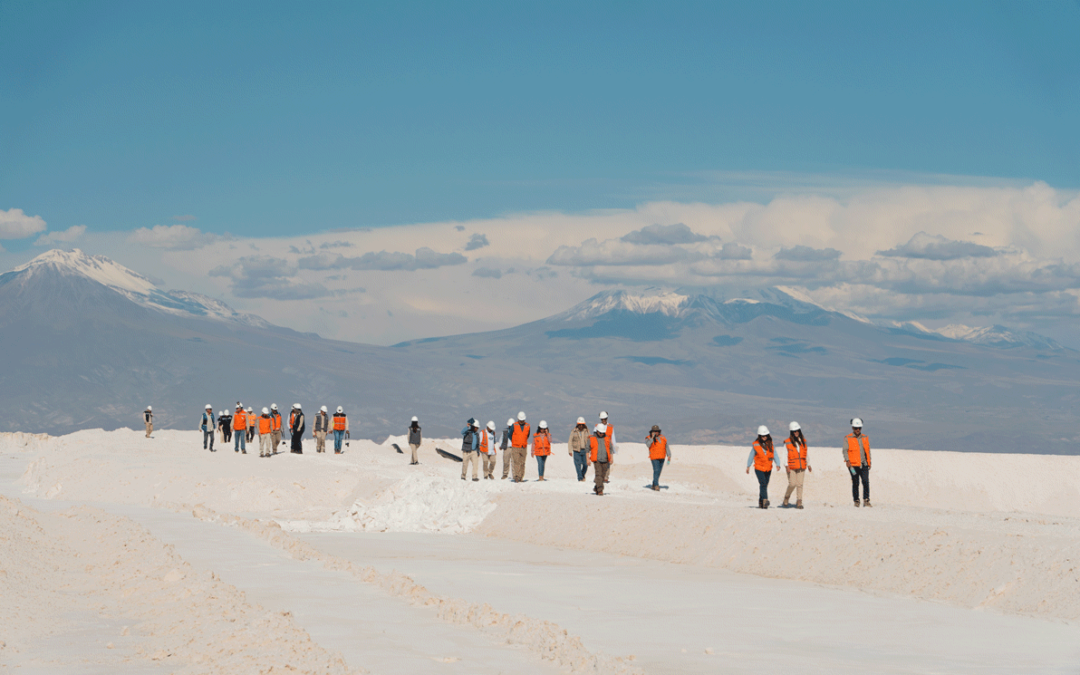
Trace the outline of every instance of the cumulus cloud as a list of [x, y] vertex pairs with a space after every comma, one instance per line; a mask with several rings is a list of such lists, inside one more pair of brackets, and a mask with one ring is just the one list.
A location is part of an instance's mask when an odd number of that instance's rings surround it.
[[152, 228], [139, 228], [133, 231], [127, 239], [128, 242], [158, 248], [173, 250], [193, 250], [205, 246], [218, 240], [219, 236], [202, 232], [197, 228], [181, 224], [174, 225], [156, 225]]
[[20, 209], [14, 208], [5, 211], [0, 208], [0, 239], [23, 239], [46, 230], [47, 226], [45, 221], [39, 216], [29, 216]]
[[489, 242], [485, 234], [473, 234], [465, 247], [465, 251], [470, 251], [489, 246]]
[[812, 247], [797, 245], [790, 248], [781, 248], [779, 252], [775, 255], [775, 259], [799, 262], [825, 262], [838, 260], [841, 255], [841, 251], [832, 248], [816, 249]]
[[645, 245], [629, 243], [621, 239], [613, 239], [599, 242], [595, 239], [588, 239], [579, 246], [560, 246], [547, 260], [548, 264], [567, 266], [669, 265], [676, 263], [685, 263], [706, 258], [705, 253], [671, 245]]
[[238, 297], [245, 298], [271, 298], [283, 300], [300, 300], [324, 297], [335, 294], [320, 283], [307, 283], [294, 279], [298, 269], [284, 259], [270, 256], [261, 255], [241, 257], [231, 264], [222, 265], [210, 270], [209, 275], [213, 277], [226, 277], [232, 279], [232, 293]]
[[978, 244], [971, 242], [952, 240], [940, 235], [931, 235], [924, 232], [918, 232], [905, 244], [896, 246], [891, 249], [877, 251], [877, 255], [889, 257], [934, 260], [942, 261], [964, 258], [985, 258], [997, 256], [1000, 252], [991, 247]]
[[298, 265], [301, 269], [318, 270], [344, 269], [386, 271], [411, 271], [463, 264], [467, 262], [467, 258], [459, 253], [441, 254], [428, 247], [423, 247], [416, 250], [416, 255], [398, 252], [369, 252], [357, 257], [348, 257], [337, 254], [319, 254], [299, 259]]
[[66, 230], [60, 231], [48, 232], [40, 235], [33, 245], [38, 246], [54, 246], [59, 244], [70, 243], [79, 239], [85, 232], [87, 228], [85, 225], [75, 225]]
[[473, 271], [472, 276], [476, 277], [500, 279], [503, 274], [501, 270], [494, 268], [481, 267]]
[[752, 248], [732, 242], [726, 242], [714, 257], [722, 260], [752, 260]]
[[661, 244], [672, 245], [697, 243], [707, 241], [709, 237], [694, 233], [685, 223], [676, 223], [669, 225], [652, 224], [636, 231], [631, 232], [623, 236], [621, 240], [628, 243], [637, 244]]

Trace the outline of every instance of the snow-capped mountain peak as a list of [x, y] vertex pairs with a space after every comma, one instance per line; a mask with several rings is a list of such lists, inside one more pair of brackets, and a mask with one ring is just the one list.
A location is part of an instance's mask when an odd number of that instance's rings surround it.
[[14, 269], [13, 273], [24, 273], [32, 275], [48, 270], [67, 275], [80, 275], [119, 291], [143, 294], [150, 294], [158, 289], [150, 279], [136, 273], [104, 256], [91, 256], [78, 249], [68, 251], [53, 249], [41, 254], [25, 264]]
[[635, 314], [660, 314], [673, 317], [677, 316], [689, 298], [685, 295], [665, 290], [647, 289], [640, 293], [633, 293], [623, 290], [618, 290], [603, 292], [576, 306], [564, 314], [563, 318], [568, 321], [583, 320], [592, 318], [615, 311], [623, 311]]

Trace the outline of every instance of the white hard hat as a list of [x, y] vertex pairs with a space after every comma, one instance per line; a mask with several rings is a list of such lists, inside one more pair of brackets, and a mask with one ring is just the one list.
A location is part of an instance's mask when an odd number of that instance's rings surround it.
[[539, 423], [538, 428], [543, 429], [547, 429], [548, 426], [546, 421], [542, 419]]
[[208, 403], [205, 407], [205, 409], [212, 410], [212, 406], [209, 404]]
[[607, 425], [603, 423], [599, 423], [594, 427], [594, 431], [600, 433], [606, 433], [607, 429]]
[[513, 418], [509, 418], [507, 422], [508, 427], [513, 425], [515, 420]]
[[236, 408], [238, 408], [242, 409], [243, 407], [243, 406], [242, 402], [237, 401]]
[[599, 415], [599, 419], [603, 420], [608, 418], [608, 413], [605, 411], [601, 411]]
[[769, 429], [764, 425], [758, 426], [757, 434], [760, 436], [765, 436], [770, 435]]
[[797, 421], [792, 421], [789, 425], [789, 431], [792, 431], [801, 430], [801, 427]]
[[336, 409], [336, 412], [339, 413], [343, 413], [343, 408], [342, 406], [338, 406]]
[[586, 422], [584, 418], [585, 417], [580, 417], [578, 418], [577, 419], [577, 424], [585, 424]]
[[301, 409], [301, 404], [299, 403], [294, 403], [292, 407], [293, 409], [297, 409], [297, 410]]
[[147, 410], [152, 410], [152, 406], [147, 405]]
[[279, 407], [275, 404], [277, 403], [272, 403], [270, 407], [271, 410], [277, 410], [278, 408]]
[[861, 428], [863, 427], [863, 423], [861, 419], [856, 417], [851, 420], [851, 426], [854, 428]]
[[246, 412], [253, 412], [253, 409], [250, 407], [249, 406], [246, 410]]
[[411, 419], [412, 422], [418, 422], [418, 417], [414, 416]]
[[262, 414], [267, 415], [269, 414], [269, 409], [265, 407], [263, 407], [262, 410]]
[[323, 405], [322, 407], [321, 405], [320, 411], [326, 413], [324, 412], [328, 412], [328, 410], [327, 406]]
[[520, 411], [517, 416], [518, 421], [525, 421], [526, 419], [526, 415], [524, 411]]
[[486, 426], [489, 429], [493, 431], [496, 429], [496, 425], [495, 425], [494, 421], [489, 421]]

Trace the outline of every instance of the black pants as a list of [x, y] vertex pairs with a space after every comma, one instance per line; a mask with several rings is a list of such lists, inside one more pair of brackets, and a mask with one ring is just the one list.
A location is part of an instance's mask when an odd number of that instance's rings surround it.
[[859, 493], [858, 491], [860, 479], [862, 481], [863, 491], [863, 499], [869, 501], [870, 497], [869, 476], [870, 467], [866, 466], [859, 467], [851, 467], [853, 500], [859, 503]]
[[290, 445], [291, 445], [291, 453], [302, 454], [302, 435], [299, 433], [292, 433]]
[[755, 469], [756, 474], [759, 482], [759, 498], [763, 500], [768, 499], [768, 487], [772, 472], [770, 471], [763, 471]]
[[227, 444], [231, 442], [232, 438], [232, 430], [231, 426], [226, 426], [222, 428], [223, 434], [223, 442]]

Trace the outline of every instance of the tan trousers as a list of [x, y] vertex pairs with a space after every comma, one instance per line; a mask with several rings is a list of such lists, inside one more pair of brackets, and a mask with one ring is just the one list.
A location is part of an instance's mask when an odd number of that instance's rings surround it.
[[272, 441], [272, 434], [262, 434], [259, 436], [260, 444], [260, 457], [267, 457], [271, 456], [273, 452]]
[[271, 432], [272, 446], [272, 454], [276, 454], [280, 445], [282, 436], [281, 430], [274, 430]]
[[493, 473], [496, 465], [496, 457], [493, 453], [492, 455], [486, 454], [482, 454], [483, 462], [483, 474], [484, 478], [494, 479]]
[[418, 463], [418, 459], [417, 455], [419, 446], [418, 444], [410, 444], [411, 452], [411, 462], [414, 464]]
[[472, 467], [472, 476], [473, 480], [477, 480], [478, 478], [477, 474], [480, 462], [479, 452], [475, 451], [462, 452], [463, 465], [462, 468], [461, 478], [466, 479], [467, 470], [471, 463]]
[[788, 485], [785, 493], [784, 502], [788, 501], [793, 491], [797, 493], [797, 501], [802, 501], [803, 497], [803, 489], [805, 473], [805, 469], [788, 470]]
[[150, 438], [151, 435], [153, 431], [153, 423], [151, 422], [147, 422], [145, 423], [146, 427], [146, 438]]
[[595, 484], [597, 488], [602, 488], [607, 478], [611, 466], [611, 462], [593, 462]]
[[508, 477], [511, 463], [511, 457], [513, 453], [513, 448], [508, 448], [503, 451], [502, 458], [503, 458], [502, 465], [502, 478], [505, 479]]
[[321, 453], [325, 452], [325, 445], [327, 434], [327, 432], [323, 431], [314, 432], [316, 440], [316, 452]]
[[513, 447], [511, 458], [513, 481], [518, 482], [524, 480], [525, 468], [527, 456], [527, 448], [523, 447]]

